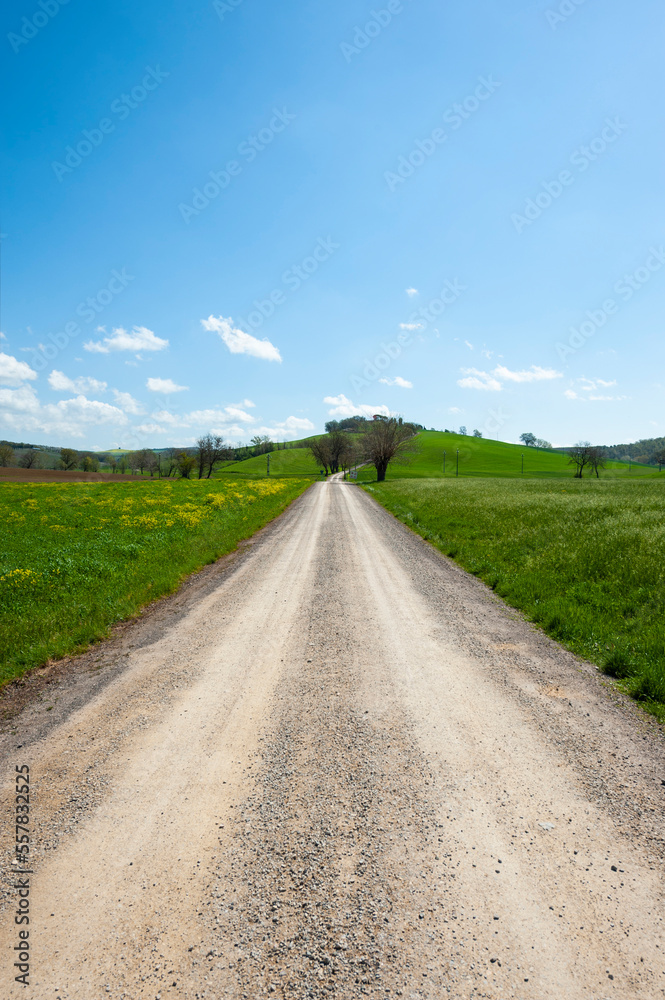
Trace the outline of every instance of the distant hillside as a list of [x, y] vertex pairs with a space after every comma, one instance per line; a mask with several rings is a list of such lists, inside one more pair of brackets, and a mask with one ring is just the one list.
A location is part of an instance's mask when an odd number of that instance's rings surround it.
[[[517, 478], [572, 478], [573, 472], [565, 452], [551, 449], [541, 449], [487, 439], [436, 431], [425, 431], [418, 434], [419, 453], [408, 464], [390, 464], [387, 479], [428, 478], [444, 478], [444, 454], [445, 450], [445, 477], [455, 477], [459, 468], [459, 476]], [[631, 470], [626, 462], [609, 460], [607, 469], [601, 472], [601, 478], [658, 476], [657, 469], [633, 465]], [[373, 481], [376, 477], [375, 469], [367, 467], [358, 474], [359, 481]]]
[[609, 446], [605, 446], [609, 458], [620, 460], [626, 460], [629, 458], [636, 462], [649, 463], [653, 461], [653, 456], [657, 453], [665, 449], [665, 437], [660, 437], [649, 439], [643, 439], [637, 442], [630, 444], [622, 444]]

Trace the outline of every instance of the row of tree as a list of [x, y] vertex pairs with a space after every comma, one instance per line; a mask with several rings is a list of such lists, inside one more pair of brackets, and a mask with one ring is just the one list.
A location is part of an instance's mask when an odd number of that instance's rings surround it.
[[[340, 471], [346, 471], [355, 465], [366, 464], [374, 465], [378, 481], [384, 481], [389, 463], [394, 461], [406, 462], [417, 452], [415, 437], [421, 425], [405, 422], [400, 418], [388, 418], [377, 416], [372, 421], [358, 417], [358, 423], [348, 429], [335, 426], [325, 435], [314, 439], [309, 443], [309, 450], [326, 475]], [[329, 422], [334, 425], [342, 422]], [[356, 431], [352, 436], [349, 430]]]

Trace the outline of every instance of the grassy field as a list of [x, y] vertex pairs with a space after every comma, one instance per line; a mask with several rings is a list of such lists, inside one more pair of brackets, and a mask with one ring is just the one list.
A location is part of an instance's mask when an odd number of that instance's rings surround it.
[[[388, 480], [420, 478], [444, 478], [443, 465], [446, 450], [446, 479], [456, 478], [457, 449], [459, 449], [459, 476], [521, 478], [549, 478], [572, 477], [574, 471], [568, 464], [568, 456], [556, 451], [536, 449], [508, 443], [436, 431], [425, 431], [418, 434], [416, 441], [420, 451], [410, 463], [404, 465], [390, 464], [387, 475]], [[601, 474], [602, 478], [658, 476], [658, 469], [633, 464], [631, 472], [628, 463], [611, 462]], [[377, 479], [374, 467], [359, 471], [358, 478], [359, 482], [370, 482]], [[524, 473], [522, 473], [522, 455], [524, 459]]]
[[[270, 469], [271, 475], [297, 476], [318, 476], [319, 469], [307, 447], [299, 447], [270, 452]], [[267, 463], [267, 455], [260, 455], [243, 461], [229, 464], [223, 467], [215, 474], [217, 478], [226, 478], [239, 474], [266, 477]]]
[[109, 626], [136, 613], [145, 603], [173, 591], [185, 576], [229, 552], [282, 511], [311, 484], [309, 479], [274, 479], [259, 481], [239, 478], [233, 481], [151, 481], [130, 483], [4, 484], [0, 487], [0, 520], [4, 526], [0, 556], [0, 684], [23, 674], [28, 668], [77, 650], [107, 634]]
[[502, 597], [541, 625], [548, 634], [619, 679], [633, 696], [647, 702], [662, 719], [665, 712], [665, 481], [585, 480], [556, 481], [459, 479], [448, 481], [405, 480], [365, 486], [372, 496], [410, 527], [491, 586]]

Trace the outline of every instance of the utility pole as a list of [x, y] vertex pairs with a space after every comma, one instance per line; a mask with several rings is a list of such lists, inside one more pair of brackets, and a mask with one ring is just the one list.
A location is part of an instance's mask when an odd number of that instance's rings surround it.
[[456, 477], [458, 477], [459, 473], [459, 449], [457, 449], [456, 456]]
[[268, 452], [267, 457], [267, 474], [269, 477], [270, 473], [270, 455]]

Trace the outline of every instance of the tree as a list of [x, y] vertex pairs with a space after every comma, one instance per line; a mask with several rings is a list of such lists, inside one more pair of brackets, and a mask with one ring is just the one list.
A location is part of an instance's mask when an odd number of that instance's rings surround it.
[[27, 469], [37, 469], [41, 468], [40, 454], [32, 449], [24, 452], [20, 458], [18, 464], [21, 467]]
[[606, 458], [604, 449], [599, 447], [590, 447], [588, 450], [588, 464], [595, 473], [597, 478], [599, 478], [599, 471], [606, 468]]
[[110, 469], [112, 473], [116, 471], [117, 463], [116, 457], [112, 455], [107, 456], [107, 461]]
[[378, 482], [384, 481], [388, 465], [392, 461], [406, 462], [416, 452], [414, 425], [403, 423], [401, 419], [392, 417], [372, 422], [363, 436], [361, 444], [364, 458], [376, 468]]
[[318, 438], [311, 439], [309, 445], [309, 449], [314, 459], [323, 469], [326, 476], [329, 474], [332, 464], [332, 459], [330, 447], [330, 436], [326, 435]]
[[589, 442], [578, 442], [573, 448], [569, 449], [569, 465], [573, 465], [575, 468], [574, 478], [583, 478], [583, 471], [590, 463], [590, 452], [593, 448]]
[[195, 456], [184, 452], [180, 452], [177, 457], [177, 468], [182, 478], [189, 479], [192, 471], [196, 466], [197, 460]]
[[0, 444], [0, 467], [6, 467], [11, 466], [14, 460], [14, 450], [7, 442]]
[[274, 450], [274, 444], [269, 436], [257, 436], [251, 438], [251, 442], [254, 447], [254, 454], [257, 455], [265, 454]]
[[81, 469], [86, 472], [95, 472], [99, 471], [99, 463], [95, 456], [85, 455], [80, 462]]
[[659, 472], [662, 470], [662, 467], [665, 463], [665, 448], [657, 451], [652, 455], [651, 460], [654, 464], [658, 464]]
[[199, 438], [197, 442], [198, 453], [197, 457], [198, 461], [198, 478], [203, 479], [205, 474], [205, 478], [210, 478], [215, 467], [218, 463], [229, 456], [229, 449], [224, 445], [223, 438], [218, 435], [209, 434]]
[[467, 435], [467, 429], [465, 425], [461, 425], [463, 426], [460, 426], [459, 431], [460, 435], [465, 436]]
[[79, 461], [78, 454], [74, 449], [68, 448], [61, 448], [60, 453], [60, 460], [65, 470], [71, 470], [75, 469]]
[[546, 440], [537, 438], [535, 444], [537, 448], [541, 449], [552, 450], [552, 444]]
[[[178, 467], [177, 454], [176, 449], [170, 448], [165, 450], [161, 453], [160, 464], [161, 470], [160, 474], [168, 479], [174, 474]], [[162, 460], [164, 464], [161, 464]]]
[[532, 447], [536, 445], [537, 441], [536, 437], [533, 433], [529, 432], [525, 432], [521, 434], [519, 439], [528, 447]]
[[474, 437], [478, 438], [482, 438], [483, 436], [482, 432], [478, 429], [474, 429], [473, 434]]
[[128, 468], [127, 456], [123, 454], [120, 457], [117, 462], [117, 469], [120, 474], [125, 474]]

